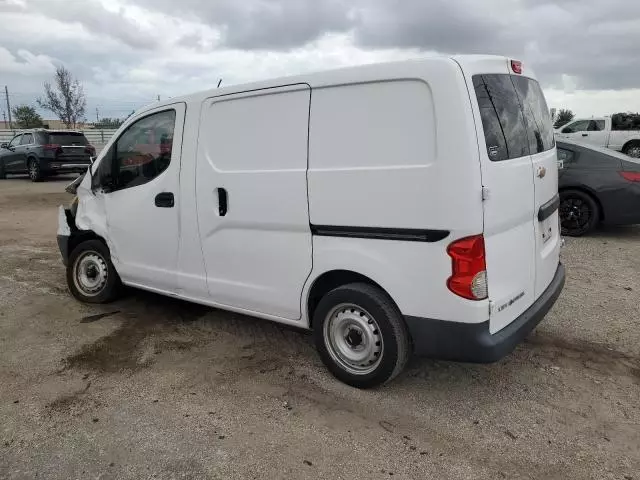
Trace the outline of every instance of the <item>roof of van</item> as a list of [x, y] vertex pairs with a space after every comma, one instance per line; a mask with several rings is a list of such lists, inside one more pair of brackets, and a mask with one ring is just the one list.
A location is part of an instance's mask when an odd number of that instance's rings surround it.
[[[509, 59], [503, 56], [487, 55], [461, 55], [457, 56], [432, 56], [409, 60], [361, 65], [293, 76], [276, 78], [255, 82], [210, 89], [153, 103], [142, 108], [136, 114], [163, 106], [181, 102], [196, 101], [213, 96], [219, 96], [254, 90], [299, 84], [307, 84], [312, 88], [349, 83], [364, 82], [391, 76], [408, 68], [426, 66], [430, 64], [446, 62], [448, 63], [455, 62], [463, 69], [470, 67], [477, 69], [488, 68], [487, 73], [494, 71], [499, 67], [507, 73]], [[529, 68], [525, 75], [526, 76], [535, 78]]]

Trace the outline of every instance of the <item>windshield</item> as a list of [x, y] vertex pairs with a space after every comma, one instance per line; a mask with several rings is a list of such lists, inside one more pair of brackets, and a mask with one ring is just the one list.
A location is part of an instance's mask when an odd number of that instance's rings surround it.
[[550, 114], [538, 82], [530, 78], [504, 74], [473, 75], [473, 83], [480, 110], [487, 152], [490, 160], [499, 161], [522, 157], [546, 151], [554, 147], [554, 137]]

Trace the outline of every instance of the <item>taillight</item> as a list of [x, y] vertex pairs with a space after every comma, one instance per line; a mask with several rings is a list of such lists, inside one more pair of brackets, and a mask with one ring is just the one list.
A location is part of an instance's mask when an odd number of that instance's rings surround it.
[[511, 60], [511, 68], [513, 72], [517, 74], [521, 74], [522, 72], [522, 62], [517, 60]]
[[447, 253], [452, 259], [452, 275], [447, 281], [447, 286], [453, 293], [467, 299], [474, 300], [478, 300], [487, 299], [488, 293], [486, 271], [484, 239], [482, 235], [478, 235], [460, 239], [450, 244], [447, 249]]
[[640, 182], [640, 172], [632, 172], [623, 171], [619, 172], [622, 177], [628, 181], [635, 182]]
[[56, 151], [62, 147], [58, 144], [45, 144], [41, 146], [44, 150], [53, 151], [55, 152]]

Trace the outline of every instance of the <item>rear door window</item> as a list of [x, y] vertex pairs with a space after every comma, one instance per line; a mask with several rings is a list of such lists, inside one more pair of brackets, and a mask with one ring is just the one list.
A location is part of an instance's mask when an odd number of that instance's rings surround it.
[[88, 142], [86, 138], [83, 133], [65, 132], [57, 132], [53, 133], [50, 133], [48, 143], [51, 144], [55, 144], [63, 146], [84, 145], [88, 145]]
[[487, 151], [490, 161], [500, 161], [530, 155], [527, 140], [527, 133], [517, 94], [512, 83], [509, 75], [492, 74], [490, 75], [477, 75], [473, 76], [474, 87], [480, 110], [484, 131]]
[[549, 150], [554, 147], [555, 143], [550, 113], [543, 94], [538, 82], [526, 77], [510, 76], [519, 98], [524, 114], [529, 142], [529, 147], [531, 155]]
[[543, 95], [539, 85], [536, 81], [526, 77], [519, 77], [506, 74], [473, 75], [474, 87], [480, 110], [488, 156], [493, 161], [498, 161], [521, 157], [549, 150], [555, 145], [550, 115]]
[[603, 120], [591, 120], [588, 127], [588, 131], [600, 131], [604, 130], [605, 126], [605, 121]]

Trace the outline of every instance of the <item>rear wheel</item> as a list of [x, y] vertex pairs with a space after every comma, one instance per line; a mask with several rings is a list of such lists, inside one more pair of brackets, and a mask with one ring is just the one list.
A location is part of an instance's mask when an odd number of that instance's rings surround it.
[[559, 212], [561, 224], [561, 231], [562, 235], [573, 236], [581, 236], [593, 230], [599, 221], [599, 211], [598, 206], [593, 197], [586, 193], [578, 190], [565, 190], [560, 193], [560, 203]]
[[43, 180], [43, 176], [40, 167], [39, 162], [35, 159], [31, 158], [28, 163], [28, 173], [30, 178], [32, 182], [39, 182]]
[[623, 150], [623, 154], [624, 153], [629, 156], [635, 158], [640, 158], [640, 141], [632, 141], [627, 144]]
[[316, 346], [324, 363], [334, 376], [345, 383], [358, 388], [371, 388], [389, 381], [399, 374], [407, 363], [411, 351], [409, 335], [401, 313], [386, 293], [376, 287], [361, 282], [338, 287], [325, 295], [320, 301], [314, 313], [314, 335]]
[[117, 298], [121, 285], [119, 277], [111, 261], [108, 248], [99, 240], [88, 240], [78, 245], [70, 255], [66, 273], [68, 287], [75, 298], [81, 301], [89, 303], [107, 303]]
[[0, 179], [6, 179], [6, 174], [4, 166], [4, 162], [0, 159]]

